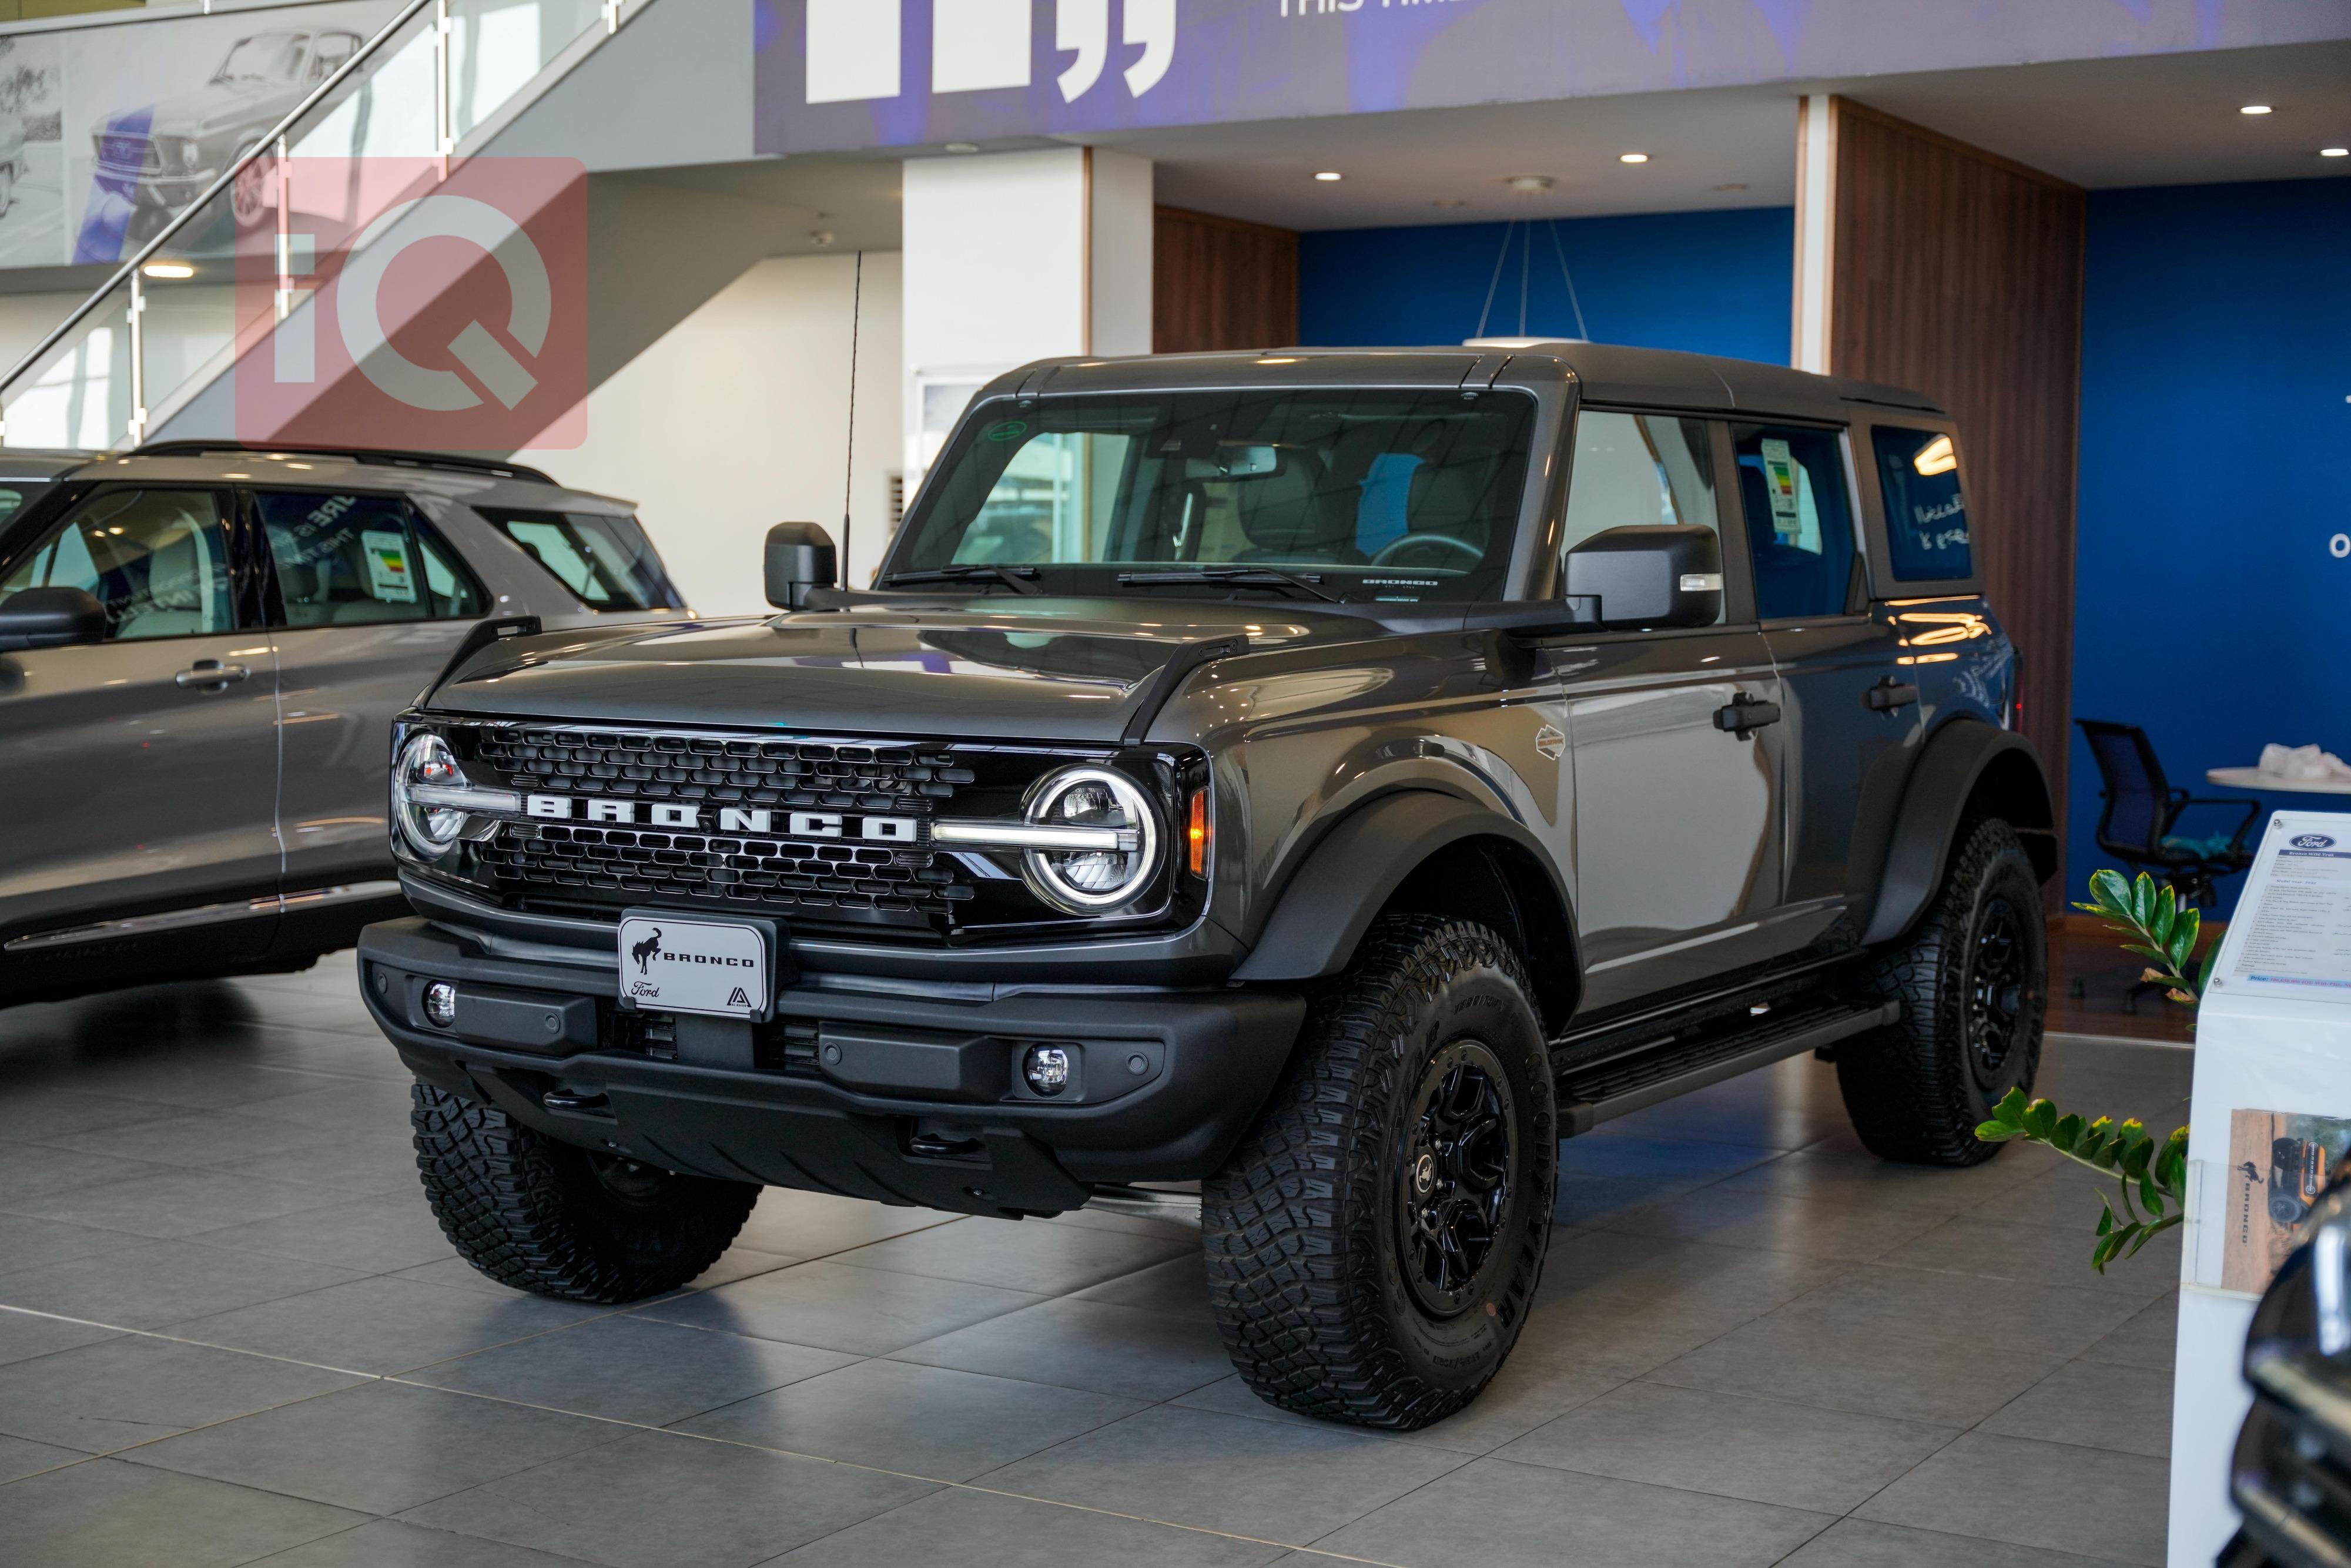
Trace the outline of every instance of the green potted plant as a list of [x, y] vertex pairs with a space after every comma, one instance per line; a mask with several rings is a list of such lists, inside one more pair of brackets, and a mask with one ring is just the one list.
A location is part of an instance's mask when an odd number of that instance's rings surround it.
[[[2115, 1125], [2106, 1116], [2087, 1123], [2077, 1113], [2061, 1113], [2047, 1098], [2027, 1102], [2022, 1089], [2011, 1089], [1976, 1132], [1983, 1142], [2024, 1141], [2040, 1145], [2113, 1182], [2121, 1207], [2101, 1189], [2103, 1209], [2090, 1261], [2101, 1274], [2115, 1259], [2132, 1257], [2156, 1236], [2179, 1224], [2184, 1215], [2188, 1128], [2179, 1127], [2158, 1145], [2135, 1118]], [[2200, 913], [2179, 904], [2173, 889], [2141, 873], [2133, 883], [2110, 868], [2091, 877], [2092, 902], [2074, 904], [2126, 936], [2125, 949], [2151, 960], [2141, 978], [2163, 987], [2169, 1000], [2191, 1007], [2198, 1005], [2210, 977], [2219, 944], [2212, 944], [2189, 978], [2200, 933]]]

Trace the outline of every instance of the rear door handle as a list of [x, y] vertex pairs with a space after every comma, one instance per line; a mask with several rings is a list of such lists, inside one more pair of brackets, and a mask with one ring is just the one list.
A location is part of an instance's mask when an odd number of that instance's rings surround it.
[[175, 684], [183, 688], [200, 687], [217, 690], [249, 678], [250, 669], [243, 664], [225, 664], [215, 660], [199, 660], [190, 668], [177, 673], [174, 677]]
[[1736, 695], [1731, 703], [1715, 711], [1713, 719], [1717, 727], [1725, 732], [1743, 737], [1754, 730], [1778, 722], [1782, 716], [1780, 705], [1741, 693]]
[[1870, 711], [1889, 714], [1917, 702], [1919, 697], [1918, 687], [1914, 684], [1899, 682], [1891, 676], [1886, 676], [1865, 693], [1865, 704]]

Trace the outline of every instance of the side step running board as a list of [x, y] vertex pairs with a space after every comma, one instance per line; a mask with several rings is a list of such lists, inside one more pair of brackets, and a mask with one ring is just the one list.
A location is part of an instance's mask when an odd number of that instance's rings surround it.
[[1581, 1134], [1597, 1124], [1792, 1056], [1819, 1049], [1894, 1022], [1901, 1014], [1898, 1001], [1854, 1005], [1830, 1002], [1793, 1009], [1761, 1024], [1725, 1034], [1668, 1042], [1566, 1071], [1559, 1081], [1559, 1113], [1563, 1135]]

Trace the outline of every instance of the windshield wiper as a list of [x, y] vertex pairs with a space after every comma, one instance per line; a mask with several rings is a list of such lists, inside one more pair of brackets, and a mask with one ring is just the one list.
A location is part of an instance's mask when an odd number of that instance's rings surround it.
[[1033, 566], [1011, 566], [991, 563], [960, 563], [936, 569], [893, 572], [883, 580], [884, 588], [929, 584], [961, 583], [995, 580], [1020, 593], [1034, 595], [1042, 591], [1034, 580], [1040, 575]]
[[1261, 565], [1208, 566], [1187, 570], [1119, 573], [1119, 585], [1143, 587], [1181, 585], [1203, 582], [1291, 590], [1323, 601], [1336, 603], [1343, 601], [1317, 586], [1322, 580], [1319, 574], [1300, 574]]

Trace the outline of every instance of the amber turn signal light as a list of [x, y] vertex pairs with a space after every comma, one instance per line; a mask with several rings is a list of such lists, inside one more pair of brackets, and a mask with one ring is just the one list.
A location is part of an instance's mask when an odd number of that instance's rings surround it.
[[1207, 812], [1207, 790], [1203, 789], [1193, 792], [1189, 800], [1186, 828], [1187, 866], [1192, 876], [1204, 878], [1207, 874], [1210, 834]]

